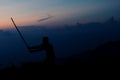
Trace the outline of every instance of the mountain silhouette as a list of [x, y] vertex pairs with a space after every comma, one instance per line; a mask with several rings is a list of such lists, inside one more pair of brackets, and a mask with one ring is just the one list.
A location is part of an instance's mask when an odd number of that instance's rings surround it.
[[116, 24], [120, 23], [117, 19], [116, 21], [115, 19], [112, 15], [112, 17], [108, 19], [105, 23], [106, 24], [112, 24], [116, 25]]
[[113, 63], [118, 62], [120, 62], [120, 41], [112, 41], [108, 42], [104, 44], [99, 46], [94, 50], [88, 51], [83, 53], [79, 55], [81, 57], [79, 58], [84, 58], [85, 60], [85, 57], [87, 62], [88, 60], [88, 62], [93, 60], [95, 62], [106, 63], [104, 62], [110, 63], [115, 62]]

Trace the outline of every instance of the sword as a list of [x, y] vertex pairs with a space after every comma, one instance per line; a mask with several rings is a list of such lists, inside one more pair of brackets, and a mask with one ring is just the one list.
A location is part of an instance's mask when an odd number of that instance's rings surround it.
[[13, 24], [18, 32], [18, 33], [25, 44], [28, 50], [29, 50], [29, 46], [22, 35], [14, 21], [12, 17], [11, 16], [11, 20]]

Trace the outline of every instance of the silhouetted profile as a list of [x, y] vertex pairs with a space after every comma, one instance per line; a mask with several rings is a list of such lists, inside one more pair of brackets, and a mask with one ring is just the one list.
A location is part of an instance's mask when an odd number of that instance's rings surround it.
[[35, 52], [45, 50], [46, 52], [46, 58], [45, 62], [46, 64], [52, 66], [50, 65], [55, 65], [55, 56], [53, 48], [53, 46], [49, 43], [48, 38], [49, 37], [43, 37], [43, 43], [37, 46], [29, 47], [30, 51], [31, 52]]

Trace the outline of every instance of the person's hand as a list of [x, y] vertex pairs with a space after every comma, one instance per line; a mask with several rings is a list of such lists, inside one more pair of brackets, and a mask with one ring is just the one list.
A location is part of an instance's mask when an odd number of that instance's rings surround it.
[[33, 53], [33, 50], [29, 49], [29, 52], [32, 53]]
[[28, 49], [31, 54], [32, 52], [32, 51], [31, 47], [28, 46]]
[[28, 49], [31, 49], [30, 45], [29, 47], [28, 45]]

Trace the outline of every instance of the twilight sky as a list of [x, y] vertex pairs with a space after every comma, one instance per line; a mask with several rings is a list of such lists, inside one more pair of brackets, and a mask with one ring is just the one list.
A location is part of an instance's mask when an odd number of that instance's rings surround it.
[[99, 22], [104, 21], [112, 16], [115, 16], [116, 19], [120, 19], [120, 0], [0, 0], [0, 28], [7, 28], [14, 25], [11, 24], [10, 17], [13, 17], [15, 20], [17, 24], [17, 25], [21, 26], [30, 25], [34, 25], [51, 26], [61, 26], [66, 24], [70, 24], [70, 25], [75, 23], [78, 22], [78, 21], [83, 23], [97, 21]]

